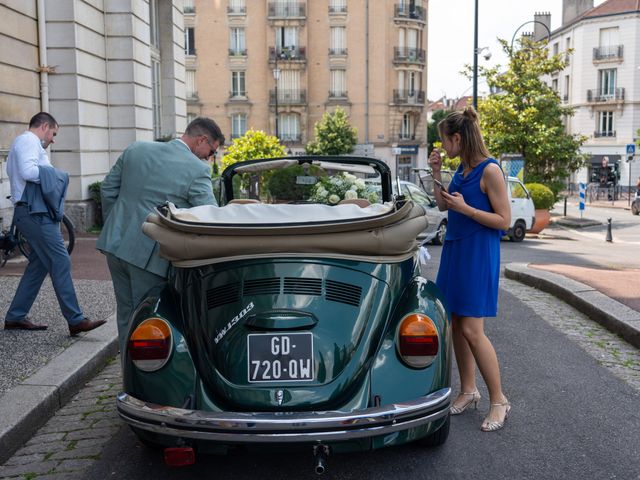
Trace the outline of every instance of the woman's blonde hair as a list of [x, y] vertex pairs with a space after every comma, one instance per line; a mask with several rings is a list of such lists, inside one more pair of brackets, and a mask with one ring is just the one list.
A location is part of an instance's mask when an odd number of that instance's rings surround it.
[[491, 156], [485, 144], [480, 131], [479, 121], [477, 113], [473, 107], [467, 106], [463, 110], [451, 112], [442, 120], [438, 124], [438, 131], [442, 140], [444, 136], [450, 137], [457, 133], [461, 135], [461, 158], [470, 161], [481, 156], [486, 159]]

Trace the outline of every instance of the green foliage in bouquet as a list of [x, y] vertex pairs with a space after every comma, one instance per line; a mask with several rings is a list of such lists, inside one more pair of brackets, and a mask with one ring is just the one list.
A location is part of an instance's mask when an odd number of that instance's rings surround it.
[[379, 202], [379, 195], [375, 190], [366, 184], [364, 180], [349, 173], [342, 172], [330, 177], [322, 177], [314, 186], [310, 199], [317, 202], [333, 205], [337, 204], [344, 199], [353, 199], [360, 198], [365, 199], [372, 203]]

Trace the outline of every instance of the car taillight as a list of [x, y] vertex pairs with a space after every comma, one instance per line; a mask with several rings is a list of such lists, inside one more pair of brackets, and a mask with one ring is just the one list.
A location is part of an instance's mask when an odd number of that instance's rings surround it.
[[129, 354], [135, 366], [141, 370], [149, 372], [158, 370], [166, 363], [170, 356], [172, 349], [172, 343], [171, 329], [167, 322], [159, 318], [151, 318], [144, 321], [135, 329], [130, 337], [128, 344]]
[[438, 331], [432, 319], [426, 315], [418, 313], [412, 313], [403, 318], [398, 329], [397, 348], [400, 356], [405, 363], [414, 368], [425, 368], [433, 362], [438, 352], [439, 346]]

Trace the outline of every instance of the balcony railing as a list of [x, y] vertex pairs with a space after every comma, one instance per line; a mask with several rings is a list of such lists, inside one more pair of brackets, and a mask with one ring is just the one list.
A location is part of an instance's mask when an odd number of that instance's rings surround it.
[[246, 6], [240, 6], [228, 5], [227, 8], [227, 13], [230, 14], [246, 14]]
[[233, 101], [247, 101], [247, 96], [246, 91], [232, 91], [230, 92], [229, 93], [229, 99]]
[[606, 131], [594, 131], [594, 137], [598, 138], [607, 137], [616, 137], [616, 131], [614, 130], [610, 130]]
[[230, 137], [231, 137], [232, 141], [234, 139], [240, 138], [245, 135], [243, 134], [245, 133], [231, 133]]
[[278, 61], [302, 61], [306, 60], [306, 47], [291, 46], [289, 47], [269, 47], [269, 61], [274, 62], [277, 54]]
[[347, 13], [347, 6], [346, 4], [342, 6], [329, 6], [329, 13], [332, 14], [342, 14]]
[[625, 88], [616, 88], [611, 92], [607, 92], [599, 90], [587, 90], [587, 101], [591, 103], [596, 102], [596, 103], [603, 102], [615, 102], [624, 101], [625, 93]]
[[347, 55], [347, 48], [329, 48], [329, 55], [334, 56], [342, 56]]
[[183, 12], [185, 14], [194, 14], [195, 12], [195, 6], [191, 5], [184, 5]]
[[348, 92], [346, 91], [329, 91], [328, 94], [329, 99], [334, 100], [346, 100], [348, 97]]
[[398, 62], [415, 63], [419, 63], [424, 64], [426, 59], [425, 50], [421, 49], [414, 48], [400, 47], [395, 47], [394, 52], [394, 61]]
[[231, 48], [227, 51], [229, 52], [229, 56], [246, 56], [247, 54], [247, 50], [245, 47], [244, 49], [238, 48]]
[[[306, 90], [302, 89], [293, 90], [283, 89], [278, 89], [277, 95], [278, 105], [299, 105], [306, 104]], [[270, 90], [270, 104], [275, 105], [276, 101], [276, 97], [275, 90]]]
[[394, 104], [424, 104], [425, 98], [424, 91], [410, 90], [394, 90]]
[[426, 17], [425, 16], [425, 12], [423, 7], [404, 3], [400, 4], [395, 4], [395, 17], [402, 19], [412, 19], [424, 21]]
[[294, 133], [280, 132], [279, 135], [279, 140], [284, 143], [300, 143], [301, 141], [301, 134], [299, 133]]
[[593, 60], [597, 61], [608, 60], [623, 60], [623, 45], [612, 45], [610, 46], [605, 46], [597, 47], [593, 49]]
[[270, 2], [268, 6], [268, 17], [273, 18], [300, 18], [306, 16], [306, 10], [304, 2], [286, 1], [282, 1], [280, 2]]
[[397, 136], [397, 140], [402, 141], [415, 141], [416, 139], [416, 135], [415, 133], [405, 132], [399, 132]]

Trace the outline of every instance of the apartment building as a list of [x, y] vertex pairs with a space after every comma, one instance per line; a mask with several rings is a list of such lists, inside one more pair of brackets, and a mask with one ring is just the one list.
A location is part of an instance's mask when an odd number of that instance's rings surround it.
[[575, 116], [567, 120], [567, 128], [570, 133], [579, 133], [589, 137], [581, 150], [589, 155], [587, 166], [572, 176], [571, 181], [575, 187], [576, 182], [592, 183], [602, 187], [617, 186], [622, 191], [635, 190], [636, 181], [640, 174], [640, 163], [637, 154], [630, 163], [626, 146], [636, 142], [638, 129], [640, 125], [640, 50], [640, 3], [636, 0], [609, 0], [593, 8], [593, 0], [563, 0], [563, 25], [551, 34], [550, 53], [557, 54], [573, 49], [573, 54], [566, 56], [570, 64], [562, 71], [548, 80], [564, 102], [575, 109]]
[[426, 128], [427, 0], [219, 0], [188, 0], [185, 4], [185, 37], [187, 116], [206, 115], [216, 119], [230, 139], [240, 137], [251, 127], [277, 136], [292, 154], [303, 153], [305, 144], [313, 139], [313, 127], [326, 111], [332, 111], [339, 106], [348, 113], [352, 125], [357, 128], [359, 145], [355, 152], [378, 157], [386, 161], [400, 178], [412, 179], [412, 168], [426, 164]]
[[124, 148], [134, 141], [173, 136], [184, 131], [186, 118], [184, 36], [182, 0], [4, 0], [0, 5], [0, 72], [2, 79], [0, 92], [0, 227], [8, 228], [13, 210], [7, 198], [10, 192], [6, 169], [6, 156], [14, 138], [27, 128], [30, 117], [41, 110], [50, 112], [60, 123], [60, 132], [50, 152], [52, 163], [70, 173], [66, 212], [72, 216], [77, 228], [84, 230], [94, 223], [93, 203], [89, 200], [88, 185], [103, 178]]

